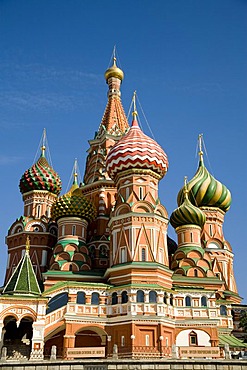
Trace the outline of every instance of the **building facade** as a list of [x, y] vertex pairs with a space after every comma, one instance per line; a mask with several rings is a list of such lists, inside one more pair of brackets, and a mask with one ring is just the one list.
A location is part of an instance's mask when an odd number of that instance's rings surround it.
[[[8, 358], [42, 358], [56, 351], [58, 357], [67, 358], [120, 356], [125, 357], [223, 357], [222, 347], [226, 344], [241, 350], [242, 342], [234, 340], [231, 334], [233, 329], [232, 306], [236, 307], [242, 301], [238, 294], [233, 269], [233, 251], [223, 232], [224, 217], [231, 204], [231, 192], [210, 174], [203, 162], [202, 139], [199, 135], [199, 163], [197, 173], [178, 190], [178, 207], [170, 216], [159, 198], [159, 183], [166, 174], [169, 165], [167, 155], [158, 143], [143, 133], [139, 126], [134, 94], [132, 120], [129, 126], [121, 101], [121, 85], [124, 75], [114, 59], [112, 66], [104, 73], [108, 89], [107, 105], [95, 137], [89, 141], [83, 184], [78, 184], [76, 163], [74, 169], [74, 181], [69, 191], [61, 196], [61, 179], [46, 160], [45, 145], [42, 145], [40, 158], [31, 168], [25, 171], [19, 182], [24, 204], [23, 215], [12, 224], [7, 234], [8, 260], [5, 280], [0, 299], [0, 329], [1, 347], [6, 349]], [[168, 223], [176, 230], [177, 240], [172, 240], [168, 235]]]

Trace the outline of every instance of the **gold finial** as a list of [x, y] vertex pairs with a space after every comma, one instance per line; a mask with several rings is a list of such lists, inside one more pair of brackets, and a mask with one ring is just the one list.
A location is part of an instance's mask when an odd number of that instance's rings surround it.
[[185, 198], [188, 198], [188, 191], [189, 193], [188, 188], [188, 184], [187, 179], [188, 179], [186, 175], [184, 178], [184, 192]]
[[133, 109], [132, 116], [134, 117], [138, 115], [136, 107], [136, 89], [134, 92], [132, 102], [133, 100]]
[[106, 82], [107, 82], [109, 78], [114, 77], [120, 79], [122, 81], [124, 77], [124, 75], [123, 71], [119, 68], [117, 67], [116, 60], [117, 60], [116, 55], [116, 46], [114, 46], [112, 57], [113, 61], [113, 65], [109, 68], [106, 70], [105, 75]]
[[77, 162], [77, 158], [75, 159], [74, 168], [74, 180], [73, 184], [77, 184], [78, 183], [77, 180], [78, 176], [77, 169], [77, 164], [78, 166]]
[[46, 140], [46, 130], [44, 127], [42, 141], [41, 151], [41, 155], [44, 156], [45, 156], [45, 152], [46, 148], [45, 144]]
[[198, 138], [199, 152], [200, 161], [203, 161], [203, 155], [202, 144], [202, 140], [203, 134], [199, 134]]
[[30, 240], [29, 236], [27, 236], [26, 243], [26, 254], [29, 254], [30, 248]]

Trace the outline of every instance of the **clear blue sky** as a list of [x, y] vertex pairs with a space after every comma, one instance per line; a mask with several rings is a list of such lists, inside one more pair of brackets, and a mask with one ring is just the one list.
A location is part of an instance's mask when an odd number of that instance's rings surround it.
[[[61, 175], [64, 193], [67, 189], [73, 165], [74, 159], [78, 159], [81, 174], [83, 174], [88, 140], [93, 138], [101, 120], [107, 99], [107, 86], [104, 80], [104, 72], [108, 68], [114, 44], [117, 48], [118, 64], [126, 72], [122, 87], [122, 101], [127, 115], [133, 92], [136, 91], [147, 120], [139, 113], [144, 132], [151, 136], [148, 123], [155, 138], [167, 153], [170, 164], [169, 172], [160, 184], [160, 198], [170, 214], [176, 207], [176, 197], [186, 174], [189, 179], [196, 173], [198, 161], [196, 150], [198, 134], [203, 133], [207, 151], [205, 163], [209, 171], [232, 191], [232, 205], [225, 218], [224, 232], [235, 253], [235, 274], [240, 295], [247, 299], [245, 275], [247, 258], [246, 245], [247, 176], [246, 172], [247, 92], [247, 0], [241, 0], [107, 0], [0, 0], [0, 167], [1, 171], [0, 242], [1, 253], [0, 280], [4, 278], [6, 255], [5, 237], [9, 226], [23, 213], [22, 198], [18, 187], [20, 178], [24, 171], [32, 165], [38, 148], [43, 128], [47, 128], [47, 135], [54, 169]], [[170, 229], [170, 236], [174, 238], [174, 232]]]

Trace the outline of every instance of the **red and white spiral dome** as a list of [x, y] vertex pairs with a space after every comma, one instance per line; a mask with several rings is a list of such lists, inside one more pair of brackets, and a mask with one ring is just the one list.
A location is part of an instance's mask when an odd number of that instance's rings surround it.
[[111, 149], [107, 157], [106, 163], [108, 175], [113, 179], [115, 179], [117, 174], [128, 169], [142, 169], [151, 170], [157, 174], [161, 180], [168, 170], [168, 160], [167, 156], [161, 147], [157, 142], [146, 135], [143, 132], [140, 128], [137, 121], [135, 112], [134, 111], [132, 125], [127, 134], [118, 141]]

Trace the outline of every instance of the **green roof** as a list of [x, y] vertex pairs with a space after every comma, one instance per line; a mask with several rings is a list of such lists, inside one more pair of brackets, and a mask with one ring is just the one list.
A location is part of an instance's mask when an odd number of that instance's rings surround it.
[[29, 252], [26, 248], [26, 251], [9, 280], [8, 281], [3, 290], [3, 294], [20, 295], [41, 295], [41, 291], [34, 271], [31, 260], [30, 259]]
[[245, 348], [247, 345], [240, 340], [235, 337], [236, 336], [224, 334], [220, 334], [219, 337], [219, 346], [224, 346], [225, 344], [229, 345], [230, 348], [240, 348], [238, 347]]

